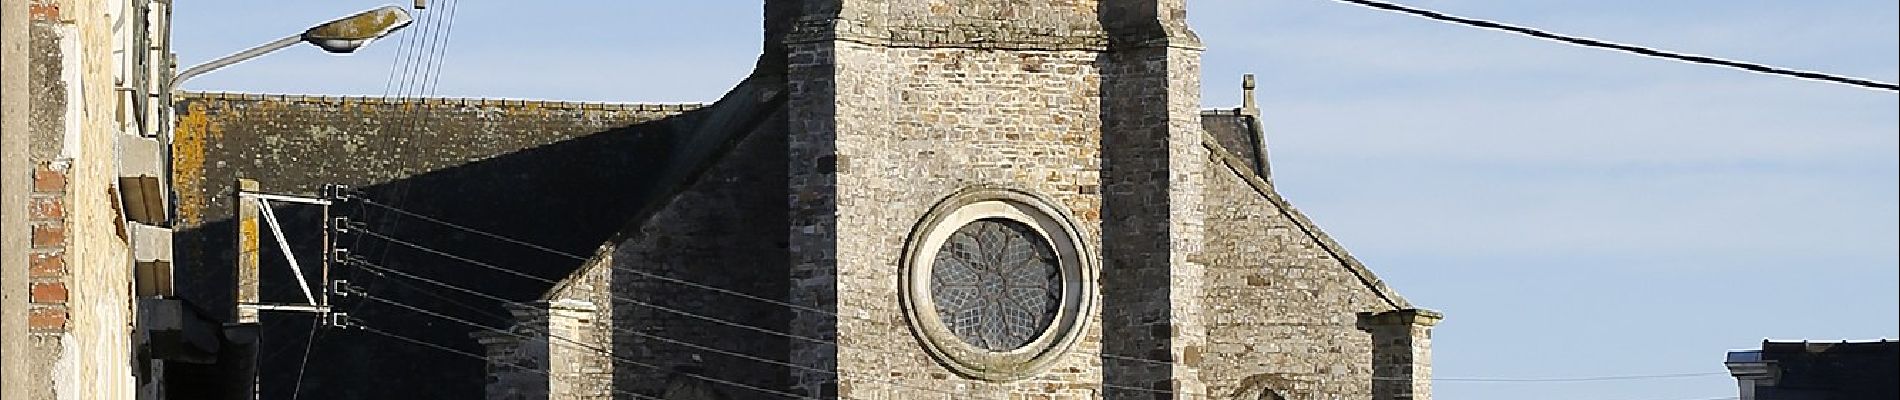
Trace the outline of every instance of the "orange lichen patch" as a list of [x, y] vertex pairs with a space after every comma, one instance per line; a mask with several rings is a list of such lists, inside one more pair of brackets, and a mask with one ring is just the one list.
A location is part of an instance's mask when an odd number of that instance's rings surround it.
[[320, 39], [363, 40], [375, 38], [385, 32], [410, 23], [409, 17], [398, 8], [385, 7], [331, 22], [315, 27], [305, 32], [305, 37]]
[[180, 221], [189, 227], [203, 223], [203, 211], [208, 205], [201, 186], [204, 172], [207, 142], [222, 137], [222, 127], [210, 121], [204, 102], [191, 102], [186, 111], [179, 115], [172, 146], [173, 183], [178, 199], [177, 210]]

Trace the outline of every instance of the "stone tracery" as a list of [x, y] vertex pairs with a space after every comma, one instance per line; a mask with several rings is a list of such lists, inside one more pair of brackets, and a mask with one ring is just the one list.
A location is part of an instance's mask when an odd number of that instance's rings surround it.
[[1049, 244], [1026, 224], [1005, 219], [985, 219], [975, 221], [956, 230], [936, 255], [931, 278], [931, 290], [939, 317], [958, 338], [976, 347], [992, 351], [1012, 350], [1029, 344], [1051, 325], [1060, 308], [1062, 283], [1058, 261]]

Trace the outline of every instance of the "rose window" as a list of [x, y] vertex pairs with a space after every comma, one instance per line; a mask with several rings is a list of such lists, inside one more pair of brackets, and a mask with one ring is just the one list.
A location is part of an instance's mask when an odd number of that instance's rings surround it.
[[930, 288], [939, 318], [956, 337], [973, 346], [991, 351], [1006, 351], [1024, 347], [1037, 339], [1054, 321], [1062, 304], [1062, 271], [1055, 253], [1048, 242], [1028, 225], [1008, 219], [992, 218], [973, 221], [952, 233], [937, 252], [930, 274]]

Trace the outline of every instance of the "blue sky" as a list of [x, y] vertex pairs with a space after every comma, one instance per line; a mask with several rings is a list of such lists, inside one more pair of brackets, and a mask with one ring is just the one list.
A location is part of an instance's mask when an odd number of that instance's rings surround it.
[[[1276, 180], [1281, 191], [1415, 303], [1449, 315], [1435, 334], [1436, 373], [1442, 378], [1548, 378], [1720, 372], [1723, 351], [1756, 346], [1761, 339], [1864, 339], [1900, 337], [1900, 160], [1900, 95], [1639, 57], [1439, 23], [1323, 0], [1207, 0], [1191, 2], [1190, 17], [1209, 47], [1204, 59], [1206, 106], [1238, 105], [1240, 73], [1258, 73]], [[460, 5], [433, 90], [387, 88], [395, 58], [420, 25], [350, 57], [328, 56], [312, 48], [296, 48], [197, 78], [187, 89], [292, 93], [369, 94], [433, 92], [438, 95], [612, 101], [713, 101], [748, 71], [757, 52], [758, 1], [632, 2], [516, 2], [472, 0]], [[1900, 79], [1900, 3], [1890, 1], [1636, 0], [1408, 0], [1407, 4], [1598, 38], [1894, 82]], [[354, 0], [267, 2], [208, 0], [178, 3], [175, 40], [181, 68], [301, 30], [312, 23], [379, 4]], [[1736, 395], [1732, 378], [1718, 375], [1673, 379], [1564, 383], [1437, 382], [1439, 399], [1692, 400]]]

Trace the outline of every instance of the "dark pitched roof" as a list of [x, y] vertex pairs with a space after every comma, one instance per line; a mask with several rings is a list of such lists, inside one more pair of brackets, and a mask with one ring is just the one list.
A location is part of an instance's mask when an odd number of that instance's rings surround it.
[[1265, 178], [1269, 178], [1264, 151], [1264, 138], [1261, 134], [1257, 117], [1246, 113], [1241, 109], [1215, 109], [1201, 111], [1202, 128], [1214, 142], [1241, 159], [1247, 161], [1246, 167]]
[[1780, 374], [1773, 387], [1757, 388], [1757, 399], [1844, 400], [1900, 398], [1900, 342], [1882, 340], [1874, 342], [1782, 342], [1764, 341], [1759, 354], [1762, 361], [1774, 363]]

